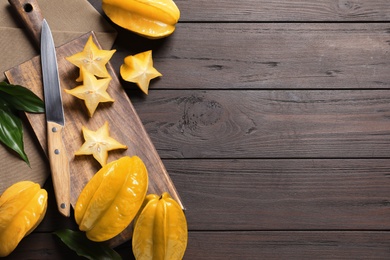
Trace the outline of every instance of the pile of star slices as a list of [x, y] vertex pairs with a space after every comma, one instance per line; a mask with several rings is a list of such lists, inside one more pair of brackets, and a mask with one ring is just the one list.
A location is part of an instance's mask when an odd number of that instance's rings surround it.
[[[107, 89], [112, 78], [107, 70], [106, 65], [114, 54], [116, 50], [102, 50], [95, 44], [91, 35], [85, 45], [83, 51], [65, 58], [70, 62], [79, 68], [79, 76], [75, 81], [83, 83], [72, 89], [65, 89], [65, 92], [83, 100], [88, 111], [89, 116], [92, 117], [100, 102], [114, 102], [114, 99], [107, 93]], [[163, 75], [153, 67], [152, 51], [150, 50], [134, 55], [126, 56], [120, 70], [121, 77], [125, 80], [134, 83], [147, 95], [151, 78], [152, 79]], [[108, 151], [119, 149], [127, 149], [127, 146], [121, 143], [109, 136], [109, 126], [107, 122], [95, 132], [83, 126], [82, 128], [83, 136], [85, 141], [81, 147], [75, 153], [75, 155], [92, 155], [102, 166], [107, 165]]]

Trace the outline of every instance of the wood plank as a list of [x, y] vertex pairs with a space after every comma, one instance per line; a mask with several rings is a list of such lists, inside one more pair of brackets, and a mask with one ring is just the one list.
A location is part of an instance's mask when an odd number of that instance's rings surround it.
[[292, 0], [288, 1], [278, 0], [247, 0], [243, 1], [227, 0], [218, 1], [196, 0], [189, 1], [183, 0], [174, 0], [181, 11], [181, 17], [180, 21], [231, 21], [322, 21], [389, 21], [390, 3], [386, 0], [374, 0], [370, 1], [358, 0], [353, 1], [343, 0], [334, 1], [330, 0], [313, 1], [309, 0]]
[[[390, 162], [386, 159], [303, 159], [299, 160], [295, 159], [229, 159], [175, 160], [167, 159], [163, 161], [187, 207], [186, 213], [190, 231], [213, 230], [311, 230], [388, 230], [390, 226], [388, 219], [388, 212], [390, 204], [389, 178]], [[62, 228], [78, 229], [73, 218], [64, 218], [57, 212], [53, 195], [52, 185], [49, 180], [43, 187], [48, 190], [49, 196], [48, 210], [42, 223], [37, 227], [36, 232], [40, 233], [45, 232], [49, 233]]]
[[[227, 231], [225, 232], [189, 232], [189, 240], [187, 249], [183, 259], [292, 259], [386, 259], [390, 257], [389, 245], [390, 247], [390, 232], [359, 231], [351, 232], [352, 231], [286, 232], [270, 232], [264, 231], [242, 232], [235, 232]], [[33, 233], [27, 237], [20, 243], [18, 247], [9, 257], [3, 258], [4, 260], [17, 259], [85, 259], [78, 256], [61, 243], [57, 238], [50, 234], [44, 233]], [[115, 249], [125, 259], [134, 259], [129, 242]]]
[[297, 259], [301, 260], [308, 259], [390, 259], [389, 241], [390, 232], [190, 232], [189, 237], [189, 244], [184, 259]]
[[390, 196], [390, 161], [386, 159], [371, 159], [333, 160], [309, 159], [305, 160], [287, 159], [276, 160], [272, 159], [257, 160], [253, 159], [200, 160], [163, 160], [168, 170], [187, 207], [186, 214], [190, 230], [280, 230], [390, 230], [389, 218]]
[[[176, 0], [174, 1], [181, 11], [181, 16], [179, 22], [233, 22], [240, 21], [253, 22], [276, 21], [288, 22], [307, 21], [335, 22], [338, 21], [344, 22], [357, 21], [390, 21], [390, 3], [386, 0], [375, 0], [369, 1], [357, 0], [353, 1], [341, 0], [337, 1], [329, 0], [314, 1], [308, 0], [292, 0], [288, 1], [278, 0], [247, 0], [243, 1], [227, 0], [214, 1], [200, 0], [194, 0], [190, 1], [182, 0]], [[97, 0], [88, 0], [102, 15], [101, 1]]]
[[184, 91], [166, 90], [152, 93], [147, 97], [132, 95], [131, 99], [161, 157], [166, 158], [359, 158], [390, 157], [390, 125], [389, 116], [390, 90], [375, 90], [305, 91], [297, 90], [275, 91]]
[[[154, 66], [164, 75], [160, 78], [152, 81], [150, 88], [153, 95], [153, 90], [168, 89], [316, 89], [365, 89], [390, 88], [390, 56], [389, 47], [390, 37], [388, 24], [384, 23], [307, 23], [257, 23], [187, 23], [179, 24], [175, 33], [168, 38], [157, 42], [143, 39], [121, 30], [114, 48], [123, 50], [113, 55], [113, 65], [119, 76], [119, 68], [125, 56], [147, 50], [153, 49]], [[122, 84], [129, 89], [137, 89], [135, 84]], [[129, 48], [124, 51], [124, 46], [133, 46]]]

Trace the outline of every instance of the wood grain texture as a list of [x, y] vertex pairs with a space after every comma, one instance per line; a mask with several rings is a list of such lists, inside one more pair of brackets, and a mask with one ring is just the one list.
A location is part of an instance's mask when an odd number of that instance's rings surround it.
[[[322, 0], [318, 1], [304, 0], [292, 0], [288, 1], [278, 0], [247, 0], [243, 1], [227, 0], [214, 1], [204, 0], [174, 0], [181, 12], [181, 16], [179, 22], [191, 23], [204, 22], [255, 22], [325, 22], [353, 22], [390, 21], [390, 3], [386, 0], [374, 0], [370, 1], [364, 0]], [[97, 0], [88, 0], [100, 13], [104, 15], [101, 6], [101, 1]]]
[[390, 3], [386, 0], [375, 0], [371, 1], [363, 0], [323, 0], [319, 1], [303, 0], [292, 0], [288, 1], [278, 0], [248, 0], [244, 1], [226, 0], [220, 1], [198, 0], [187, 1], [185, 0], [176, 0], [175, 2], [181, 11], [181, 17], [180, 21], [190, 22], [203, 21], [227, 21], [231, 22], [238, 21], [248, 21], [252, 22], [263, 21], [285, 21], [289, 22], [304, 21], [320, 21], [324, 22], [335, 21], [389, 21], [390, 17]]
[[[138, 52], [153, 49], [154, 66], [164, 75], [159, 79], [151, 82], [150, 91], [161, 89], [232, 89], [236, 90], [259, 89], [373, 89], [390, 87], [390, 75], [389, 71], [390, 59], [390, 43], [389, 25], [385, 23], [278, 23], [274, 24], [270, 23], [184, 23], [178, 25], [174, 34], [164, 41], [156, 42], [145, 41], [121, 30], [119, 42], [113, 47], [118, 49], [112, 60], [114, 68], [118, 72], [125, 56], [132, 54], [128, 51], [123, 51], [125, 46], [131, 46]], [[127, 89], [134, 89], [134, 84], [124, 84]], [[188, 46], [200, 46], [195, 49]]]
[[183, 259], [296, 259], [298, 260], [309, 259], [387, 259], [389, 252], [389, 234], [381, 232], [334, 232], [330, 231], [326, 232], [228, 232], [202, 232], [190, 233], [189, 241], [191, 242]]
[[390, 175], [390, 162], [386, 159], [261, 159], [205, 159], [187, 160], [163, 160], [187, 207], [186, 214], [190, 231], [209, 231], [244, 230], [248, 231], [263, 230], [283, 231], [294, 230], [310, 231], [317, 230], [388, 230], [390, 226], [389, 218], [390, 206]]
[[[92, 118], [89, 117], [83, 101], [75, 98], [68, 94], [62, 93], [66, 125], [63, 130], [64, 138], [64, 143], [67, 148], [68, 158], [70, 158], [71, 198], [71, 204], [74, 206], [80, 193], [88, 181], [102, 166], [91, 156], [74, 156], [74, 154], [84, 142], [80, 128], [84, 126], [91, 130], [95, 131], [108, 121], [110, 129], [110, 136], [127, 146], [128, 150], [114, 151], [109, 153], [108, 163], [125, 155], [129, 156], [138, 155], [144, 162], [149, 172], [149, 187], [148, 192], [160, 194], [166, 190], [182, 205], [180, 198], [157, 152], [125, 92], [121, 86], [117, 77], [113, 72], [112, 67], [108, 65], [112, 80], [109, 86], [108, 92], [115, 101], [110, 104], [101, 104]], [[93, 33], [83, 36], [57, 49], [57, 57], [61, 84], [62, 88], [73, 88], [78, 84], [75, 80], [78, 76], [78, 69], [64, 58], [82, 50], [89, 36], [93, 35], [94, 41], [98, 44]], [[43, 98], [41, 78], [40, 57], [35, 58], [20, 65], [6, 72], [7, 77], [10, 83], [25, 86]], [[28, 119], [43, 149], [47, 152], [46, 125], [44, 114], [27, 114]], [[128, 239], [131, 234], [131, 227], [129, 227], [126, 235], [121, 239]], [[119, 239], [115, 244], [124, 241]]]
[[147, 99], [132, 97], [132, 101], [142, 120], [161, 157], [166, 158], [361, 158], [390, 157], [390, 125], [389, 116], [390, 90], [372, 90], [306, 91], [302, 90], [266, 91], [224, 91], [220, 90], [206, 91], [189, 90], [185, 91], [166, 90], [152, 92]]

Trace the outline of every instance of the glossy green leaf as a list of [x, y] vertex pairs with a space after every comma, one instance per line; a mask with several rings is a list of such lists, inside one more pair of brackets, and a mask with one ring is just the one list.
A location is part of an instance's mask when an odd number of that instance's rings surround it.
[[40, 113], [44, 112], [44, 102], [30, 90], [22, 86], [9, 84], [5, 82], [0, 82], [0, 142], [14, 151], [29, 165], [29, 160], [24, 150], [22, 121], [16, 111], [22, 111], [36, 113]]
[[5, 82], [0, 82], [0, 94], [9, 104], [13, 108], [22, 111], [36, 113], [40, 113], [44, 112], [44, 105], [43, 101], [30, 90], [22, 86], [16, 85], [12, 85]]
[[[13, 150], [29, 165], [29, 161], [24, 151], [23, 136], [23, 132], [22, 123], [21, 119], [14, 114], [11, 109], [10, 109], [5, 106], [0, 106], [0, 141]], [[0, 101], [1, 103], [1, 98]]]
[[54, 232], [68, 247], [74, 251], [80, 256], [82, 256], [92, 260], [118, 260], [122, 259], [120, 255], [114, 250], [102, 243], [94, 242], [87, 238], [84, 232], [77, 231], [73, 231], [68, 229], [59, 230]]

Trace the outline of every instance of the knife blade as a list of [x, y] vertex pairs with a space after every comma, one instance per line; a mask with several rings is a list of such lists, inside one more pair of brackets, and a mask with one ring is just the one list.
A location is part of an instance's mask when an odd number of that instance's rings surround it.
[[70, 183], [69, 162], [66, 150], [63, 141], [63, 132], [65, 124], [65, 120], [62, 101], [61, 90], [56, 53], [53, 37], [47, 21], [43, 18], [41, 33], [41, 54], [42, 76], [44, 93], [45, 109], [47, 128], [48, 157], [49, 159], [52, 178], [57, 205], [59, 212], [65, 216], [70, 216]]

